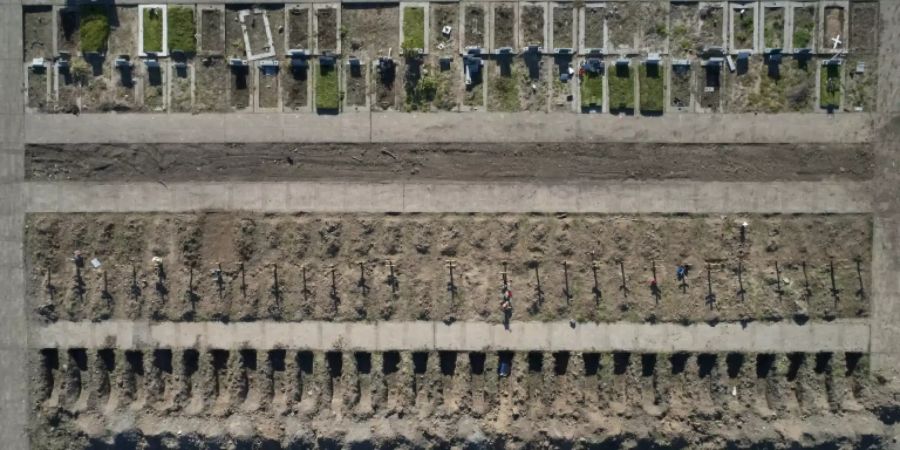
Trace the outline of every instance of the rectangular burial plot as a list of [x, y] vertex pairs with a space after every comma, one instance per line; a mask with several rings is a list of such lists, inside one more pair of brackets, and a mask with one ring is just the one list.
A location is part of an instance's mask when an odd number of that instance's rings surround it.
[[280, 71], [283, 101], [283, 106], [285, 111], [297, 111], [309, 109], [309, 93], [311, 85], [309, 82], [310, 65], [307, 61], [307, 67], [302, 67], [292, 68], [289, 61], [287, 67]]
[[551, 42], [552, 48], [557, 49], [561, 48], [576, 49], [576, 44], [574, 39], [575, 35], [575, 11], [570, 4], [552, 4], [552, 33]]
[[[446, 68], [441, 68], [439, 64], [424, 63], [420, 68], [420, 75], [416, 77], [407, 77], [407, 80], [416, 80], [415, 85], [407, 85], [405, 95], [406, 111], [455, 111], [459, 104], [457, 98], [454, 80], [458, 79], [458, 75], [461, 67], [451, 62]], [[412, 67], [408, 59], [406, 67]]]
[[167, 10], [168, 22], [168, 51], [179, 50], [191, 56], [196, 53], [197, 48], [196, 41], [196, 25], [194, 8], [190, 6], [170, 5]]
[[546, 9], [545, 4], [531, 3], [520, 3], [520, 23], [519, 27], [520, 31], [520, 42], [523, 47], [534, 46], [545, 48], [546, 25], [545, 14]]
[[226, 42], [225, 56], [229, 58], [246, 58], [246, 47], [244, 39], [244, 35], [240, 19], [240, 12], [248, 8], [248, 6], [242, 5], [226, 5], [224, 13], [225, 15], [225, 44]]
[[745, 3], [733, 3], [729, 7], [731, 37], [729, 47], [732, 53], [741, 50], [756, 51], [756, 47], [758, 40], [756, 32], [757, 14], [758, 9], [755, 4]]
[[656, 116], [663, 114], [665, 103], [665, 67], [661, 61], [654, 63], [650, 61], [643, 61], [639, 67], [639, 87], [640, 111], [642, 115], [647, 115]]
[[167, 23], [168, 19], [166, 11], [167, 5], [139, 5], [139, 12], [140, 16], [139, 29], [140, 38], [139, 43], [139, 52], [142, 56], [148, 53], [154, 53], [160, 56], [164, 56], [168, 47]]
[[586, 113], [590, 112], [594, 112], [598, 113], [603, 111], [604, 77], [604, 73], [602, 70], [598, 71], [592, 71], [586, 70], [580, 80], [580, 98], [581, 110]]
[[725, 47], [726, 15], [725, 5], [720, 3], [708, 3], [699, 5], [699, 13], [700, 23], [698, 40], [695, 48], [701, 51], [706, 48], [713, 47]]
[[669, 15], [669, 0], [651, 0], [640, 3], [641, 10], [640, 15], [641, 19], [640, 28], [640, 49], [645, 52], [654, 53], [668, 53], [668, 24], [667, 19]]
[[510, 58], [508, 63], [502, 60], [497, 61], [497, 69], [490, 78], [490, 85], [488, 89], [488, 109], [494, 111], [510, 112], [521, 111], [547, 111], [549, 85], [544, 60], [537, 54], [525, 54]]
[[679, 59], [683, 59], [699, 53], [702, 49], [702, 40], [700, 37], [700, 26], [701, 20], [700, 13], [701, 9], [696, 1], [688, 3], [671, 3], [669, 11], [669, 27], [670, 33], [669, 46], [672, 57]]
[[851, 53], [876, 54], [878, 49], [879, 13], [879, 3], [875, 2], [854, 2], [850, 4], [850, 21], [849, 46]]
[[195, 91], [194, 112], [227, 112], [229, 108], [228, 93], [232, 75], [227, 65], [227, 61], [223, 56], [203, 56], [195, 65]]
[[345, 73], [345, 98], [346, 106], [355, 110], [359, 110], [368, 107], [368, 94], [367, 81], [369, 77], [369, 69], [371, 65], [362, 60], [357, 64], [351, 64], [348, 62]]
[[50, 100], [49, 95], [50, 91], [51, 69], [46, 63], [43, 67], [35, 68], [30, 66], [26, 68], [27, 72], [27, 107], [32, 110], [40, 112], [45, 112], [49, 110], [50, 106], [49, 102]]
[[791, 40], [790, 45], [794, 53], [801, 49], [807, 49], [811, 50], [816, 47], [815, 42], [817, 33], [816, 18], [817, 11], [815, 4], [805, 4], [801, 6], [796, 5], [792, 7], [792, 28], [789, 36]]
[[23, 6], [23, 45], [24, 61], [29, 62], [36, 58], [42, 58], [49, 59], [55, 56], [53, 53], [53, 8], [49, 6]]
[[273, 109], [280, 108], [280, 79], [279, 72], [281, 72], [281, 66], [274, 74], [257, 67], [255, 71], [257, 84], [257, 106], [261, 109]]
[[813, 112], [816, 95], [816, 62], [806, 58], [784, 57], [782, 63], [778, 66], [777, 75], [773, 74], [764, 66], [760, 68], [759, 84], [758, 93], [750, 96], [748, 107], [750, 111], [768, 113], [793, 112]]
[[[373, 4], [344, 4], [341, 16], [343, 47], [368, 67], [360, 67], [359, 70], [347, 77], [348, 89], [353, 89], [352, 102], [353, 106], [363, 106], [368, 104], [368, 76], [371, 76], [376, 99], [373, 105], [374, 109], [387, 110], [396, 109], [402, 84], [402, 57], [400, 53], [400, 9], [397, 5]], [[383, 73], [375, 66], [381, 57], [388, 57], [389, 53], [396, 65], [394, 72], [387, 70]]]
[[[877, 56], [873, 54], [851, 53], [846, 60], [847, 73], [846, 80], [846, 89], [845, 110], [849, 111], [864, 112], [869, 112], [876, 111], [877, 102], [876, 99], [877, 77]], [[858, 71], [860, 62], [863, 64], [864, 70]]]
[[608, 72], [609, 112], [613, 114], [633, 114], [635, 110], [635, 71], [629, 59], [624, 61], [612, 63]]
[[669, 106], [677, 111], [685, 111], [690, 110], [692, 103], [692, 76], [694, 72], [693, 68], [688, 60], [673, 61], [670, 72], [669, 95]]
[[764, 50], [769, 49], [785, 49], [786, 45], [786, 34], [787, 30], [786, 23], [786, 7], [782, 6], [769, 6], [762, 4], [763, 40], [762, 47]]
[[171, 74], [169, 90], [169, 109], [173, 112], [189, 112], [193, 111], [192, 100], [193, 63], [178, 67], [173, 63], [169, 69]]
[[842, 105], [843, 87], [843, 82], [842, 78], [843, 72], [843, 64], [829, 64], [827, 65], [821, 65], [819, 71], [819, 104], [820, 108], [831, 111], [839, 109]]
[[141, 87], [142, 99], [142, 110], [146, 112], [163, 112], [166, 108], [166, 93], [167, 73], [166, 66], [161, 64], [159, 67], [151, 69], [140, 63], [140, 71], [142, 75], [142, 83]]
[[[340, 48], [338, 32], [340, 18], [341, 20], [339, 7], [331, 5], [321, 6], [315, 5], [314, 32], [316, 36], [315, 49], [315, 53], [320, 54], [327, 52], [339, 52]], [[349, 31], [349, 27], [344, 29]], [[385, 24], [387, 27], [391, 24]]]
[[315, 64], [315, 103], [317, 112], [321, 113], [332, 114], [339, 112], [341, 102], [341, 98], [339, 76], [339, 61], [334, 64], [330, 65]]
[[633, 53], [639, 48], [639, 37], [642, 19], [641, 15], [643, 7], [642, 2], [607, 2], [606, 7], [606, 16], [607, 38], [605, 47], [608, 53], [623, 55]]
[[200, 41], [199, 45], [202, 54], [207, 55], [225, 55], [225, 28], [224, 24], [225, 16], [224, 8], [214, 7], [201, 7], [199, 12], [200, 16]]
[[273, 28], [283, 29], [283, 9], [279, 6], [271, 12], [269, 8], [255, 8], [247, 10], [243, 10], [239, 12], [244, 38], [248, 60], [257, 60], [277, 57], [274, 40]]
[[57, 48], [59, 52], [64, 52], [73, 56], [78, 54], [80, 50], [80, 35], [79, 12], [78, 8], [74, 7], [66, 7], [59, 9], [59, 15], [57, 19]]
[[110, 10], [104, 5], [82, 5], [79, 12], [79, 23], [80, 46], [83, 57], [73, 57], [72, 71], [79, 80], [82, 86], [80, 95], [81, 109], [84, 112], [110, 111], [114, 106], [109, 86], [111, 79], [105, 69], [105, 56], [100, 56], [107, 52], [110, 29]]
[[402, 26], [401, 47], [406, 55], [414, 55], [421, 51], [427, 53], [426, 32], [426, 27], [427, 15], [425, 6], [408, 6], [404, 5], [402, 8]]
[[[484, 65], [476, 76], [474, 75], [471, 83], [464, 86], [463, 97], [463, 109], [469, 111], [475, 111], [485, 107], [486, 103], [485, 97], [486, 93], [485, 89], [486, 71], [493, 63], [488, 61], [484, 61]], [[464, 76], [464, 69], [460, 68], [456, 76]]]
[[251, 65], [233, 66], [228, 66], [229, 80], [228, 96], [230, 109], [236, 111], [246, 110], [252, 108], [253, 86], [253, 75]]
[[582, 19], [580, 28], [580, 49], [582, 53], [587, 53], [593, 49], [600, 50], [601, 54], [606, 44], [606, 9], [603, 4], [589, 3], [581, 10]]
[[[550, 105], [551, 111], [556, 112], [572, 111], [574, 107], [573, 102], [574, 97], [573, 92], [574, 80], [562, 81], [555, 70], [550, 79], [551, 89]], [[558, 67], [555, 63], [553, 67]]]
[[494, 51], [500, 48], [504, 48], [508, 47], [516, 49], [516, 3], [498, 3], [493, 5], [493, 18], [492, 25], [493, 35], [492, 46]]
[[[142, 61], [136, 58], [138, 27], [138, 8], [134, 6], [117, 6], [115, 17], [110, 33], [109, 40], [108, 58], [111, 69], [113, 97], [116, 111], [132, 110], [138, 108], [135, 77], [137, 72], [140, 68]], [[115, 67], [115, 59], [127, 54], [132, 65], [131, 69], [120, 69]]]
[[107, 47], [110, 28], [110, 12], [106, 5], [84, 5], [80, 7], [79, 16], [79, 21], [80, 49], [82, 53], [105, 53]]
[[[450, 56], [459, 53], [459, 38], [460, 34], [459, 17], [459, 3], [431, 3], [429, 12], [430, 28], [429, 43], [430, 49], [430, 53], [443, 56]], [[445, 27], [449, 27], [449, 33], [444, 32]]]
[[722, 111], [722, 91], [724, 86], [725, 72], [724, 63], [717, 63], [709, 61], [704, 61], [698, 74], [697, 81], [697, 87], [695, 97], [699, 99], [698, 105], [702, 112], [713, 113]]
[[488, 44], [486, 31], [487, 25], [487, 17], [485, 7], [481, 4], [465, 4], [463, 7], [464, 14], [462, 28], [463, 26], [463, 39], [464, 47], [472, 47], [487, 48]]
[[763, 61], [763, 57], [759, 55], [750, 55], [745, 63], [738, 61], [736, 63], [737, 70], [729, 74], [726, 80], [724, 106], [725, 111], [731, 113], [737, 113], [756, 112], [758, 107], [754, 104], [759, 95], [760, 77], [765, 75], [765, 67]]
[[849, 29], [847, 17], [848, 7], [847, 1], [833, 1], [830, 0], [820, 3], [821, 31], [819, 45], [820, 53], [841, 53], [846, 47], [849, 36]]
[[310, 36], [311, 22], [310, 8], [309, 5], [289, 5], [286, 15], [287, 25], [287, 49], [304, 49], [308, 51], [312, 49]]

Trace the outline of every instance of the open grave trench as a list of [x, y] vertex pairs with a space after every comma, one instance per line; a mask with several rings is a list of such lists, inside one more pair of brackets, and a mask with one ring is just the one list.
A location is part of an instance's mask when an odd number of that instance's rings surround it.
[[[492, 437], [505, 435], [514, 422], [532, 424], [542, 432], [554, 425], [593, 422], [645, 424], [714, 419], [721, 428], [703, 432], [708, 437], [740, 423], [749, 428], [837, 415], [857, 428], [846, 437], [841, 429], [832, 432], [844, 439], [874, 439], [881, 425], [896, 422], [898, 405], [880, 393], [880, 383], [867, 372], [867, 356], [862, 353], [648, 353], [389, 351], [384, 352], [318, 351], [284, 349], [191, 349], [150, 348], [139, 350], [67, 348], [49, 348], [33, 351], [32, 410], [36, 423], [56, 423], [59, 428], [35, 430], [32, 440], [39, 443], [57, 433], [69, 433], [69, 438], [90, 440], [96, 448], [129, 448], [128, 441], [148, 436], [201, 439], [197, 434], [225, 435], [222, 425], [208, 425], [235, 417], [254, 421], [249, 430], [230, 432], [273, 441], [271, 449], [289, 445], [299, 427], [307, 432], [300, 440], [328, 438], [349, 421], [363, 424], [384, 419], [401, 420], [405, 417], [438, 426], [460, 420]], [[675, 443], [692, 438], [689, 430], [667, 427], [648, 438]], [[425, 435], [419, 444], [452, 440], [452, 433]], [[129, 417], [126, 432], [115, 428], [119, 417]], [[605, 435], [628, 435], [612, 428]], [[753, 439], [765, 442], [766, 433], [760, 433]], [[353, 440], [352, 432], [336, 439]]]
[[[444, 320], [504, 320], [498, 306], [505, 281], [514, 294], [511, 320], [634, 321], [697, 322], [771, 320], [827, 320], [868, 316], [872, 227], [869, 215], [770, 215], [724, 216], [656, 215], [634, 216], [595, 215], [389, 214], [239, 214], [210, 212], [191, 214], [31, 214], [26, 222], [28, 301], [39, 320], [93, 321], [110, 319], [191, 320]], [[675, 278], [678, 265], [688, 268], [684, 281]], [[742, 239], [741, 223], [748, 223]]]

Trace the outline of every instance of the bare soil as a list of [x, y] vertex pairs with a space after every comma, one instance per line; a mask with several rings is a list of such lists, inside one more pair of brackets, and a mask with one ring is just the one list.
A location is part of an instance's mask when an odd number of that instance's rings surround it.
[[204, 54], [211, 55], [224, 55], [226, 49], [225, 48], [224, 18], [223, 12], [217, 9], [201, 9], [201, 19], [200, 30], [201, 34], [200, 45], [201, 50]]
[[878, 35], [881, 28], [879, 25], [879, 7], [878, 3], [870, 3], [854, 2], [850, 4], [850, 39], [851, 53], [875, 54], [878, 50]]
[[639, 13], [641, 18], [641, 33], [640, 37], [641, 43], [641, 48], [648, 52], [664, 52], [666, 49], [666, 43], [669, 36], [667, 18], [669, 14], [668, 10], [670, 2], [666, 0], [654, 0], [652, 1], [641, 2], [641, 12]]
[[279, 76], [276, 75], [268, 76], [259, 73], [258, 106], [261, 108], [278, 108], [280, 99]]
[[674, 58], [684, 59], [691, 55], [696, 53], [701, 40], [699, 36], [700, 22], [700, 11], [697, 3], [671, 3], [670, 8], [669, 43], [670, 52]]
[[[498, 305], [501, 283], [498, 272], [507, 261], [510, 284], [516, 294], [512, 320], [647, 321], [680, 322], [851, 318], [868, 316], [869, 306], [872, 221], [868, 215], [664, 216], [449, 214], [434, 215], [320, 214], [279, 215], [229, 212], [184, 214], [38, 214], [28, 216], [25, 229], [28, 304], [40, 320], [104, 320], [110, 318], [164, 320], [388, 320], [503, 320]], [[88, 260], [98, 258], [107, 277], [105, 299], [103, 273], [89, 266], [79, 270], [70, 258], [77, 249]], [[398, 286], [391, 288], [384, 259], [394, 260]], [[454, 293], [448, 292], [447, 258], [455, 260]], [[675, 269], [680, 263], [691, 267], [684, 285], [675, 279]], [[655, 300], [648, 284], [656, 270], [661, 297]], [[740, 240], [739, 223], [750, 222], [745, 242]], [[831, 294], [831, 263], [839, 295]], [[221, 264], [222, 284], [213, 271]], [[150, 259], [161, 258], [161, 270]], [[624, 283], [631, 293], [618, 288]]]
[[735, 113], [743, 113], [755, 110], [753, 103], [755, 99], [755, 95], [759, 90], [760, 80], [762, 76], [767, 76], [762, 55], [752, 55], [749, 59], [748, 67], [746, 72], [736, 71], [727, 77], [725, 90], [726, 94], [724, 107], [726, 112]]
[[604, 35], [604, 23], [606, 16], [605, 8], [601, 7], [585, 7], [585, 39], [584, 44], [586, 48], [605, 48]]
[[[807, 448], [890, 448], [892, 441], [891, 425], [898, 409], [890, 383], [869, 370], [868, 356], [856, 353], [805, 354], [702, 353], [458, 352], [318, 352], [277, 349], [127, 349], [36, 349], [30, 358], [30, 442], [36, 449], [58, 449], [61, 441], [71, 448], [136, 448], [171, 449], [222, 448], [275, 450], [309, 448], [515, 448], [532, 445], [550, 448], [621, 448], [623, 443], [638, 449]], [[509, 367], [509, 376], [497, 376], [501, 362]], [[130, 419], [126, 429], [120, 425], [122, 416]]]
[[764, 8], [764, 47], [769, 48], [784, 48], [785, 25], [785, 7], [776, 7], [774, 8]]
[[544, 47], [545, 40], [544, 31], [544, 15], [545, 7], [524, 3], [520, 5], [520, 25], [522, 29], [521, 33], [524, 41], [521, 45], [526, 46], [536, 45], [540, 47]]
[[308, 100], [309, 96], [309, 68], [296, 74], [288, 67], [281, 71], [282, 80], [284, 109], [287, 111], [295, 111], [307, 108], [309, 104]]
[[552, 59], [549, 57], [542, 57], [538, 58], [534, 61], [530, 61], [528, 56], [523, 56], [515, 58], [514, 67], [514, 73], [517, 77], [519, 86], [518, 90], [520, 98], [521, 111], [538, 112], [546, 112], [548, 107], [548, 98], [550, 87], [548, 80], [548, 65], [552, 64]]
[[24, 60], [28, 62], [35, 58], [43, 58], [48, 59], [53, 57], [53, 26], [52, 22], [53, 18], [52, 6], [24, 6], [23, 17]]
[[695, 95], [699, 100], [700, 107], [703, 108], [708, 112], [720, 112], [721, 108], [722, 90], [725, 85], [725, 68], [720, 66], [718, 70], [711, 70], [706, 67], [697, 67], [699, 70]]
[[[267, 53], [274, 50], [268, 45], [267, 32], [272, 32], [266, 25], [265, 17], [270, 12], [265, 10], [259, 10], [259, 12], [255, 11], [244, 17], [244, 24], [246, 28], [249, 41], [249, 52], [255, 55]], [[278, 22], [268, 18], [270, 27]], [[276, 34], [272, 33], [274, 42]]]
[[574, 21], [573, 17], [573, 8], [569, 5], [553, 7], [553, 46], [557, 48], [576, 48], [576, 43], [574, 39], [573, 26]]
[[734, 39], [734, 45], [739, 49], [752, 49], [755, 47], [754, 42], [754, 33], [756, 25], [755, 18], [756, 9], [752, 8], [744, 9], [743, 15], [740, 8], [734, 8], [733, 16], [734, 20], [732, 31]]
[[77, 7], [75, 8], [65, 8], [60, 10], [58, 21], [57, 44], [58, 50], [62, 52], [67, 52], [73, 57], [80, 53], [80, 37], [79, 14]]
[[[136, 7], [130, 6], [116, 6], [115, 11], [115, 26], [111, 27], [108, 45], [108, 54], [107, 63], [110, 67], [111, 72], [111, 89], [113, 90], [112, 99], [115, 103], [114, 107], [116, 111], [134, 110], [138, 109], [136, 89], [139, 66], [143, 63], [136, 58], [137, 47], [135, 40], [138, 24], [138, 12]], [[123, 73], [114, 67], [114, 60], [120, 55], [129, 55], [133, 65], [132, 73], [123, 77]]]
[[396, 65], [396, 76], [392, 79], [381, 77], [374, 69], [372, 72], [375, 98], [374, 99], [373, 109], [382, 111], [395, 110], [399, 109], [402, 101], [401, 92], [403, 88], [405, 69], [405, 63], [402, 62], [404, 58], [394, 58]]
[[169, 105], [172, 112], [186, 113], [193, 111], [191, 88], [191, 69], [190, 65], [181, 75], [173, 66], [171, 70], [172, 74], [170, 90], [170, 98]]
[[349, 66], [346, 72], [346, 97], [347, 105], [353, 107], [367, 107], [367, 97], [368, 99], [367, 85], [368, 65], [363, 62], [358, 74], [351, 73]]
[[479, 5], [465, 5], [465, 46], [486, 47], [487, 44], [485, 32], [486, 22], [485, 11], [483, 7]]
[[[459, 53], [459, 36], [460, 32], [459, 19], [459, 4], [455, 3], [431, 3], [429, 13], [431, 22], [430, 29], [431, 53], [439, 55], [450, 56]], [[444, 26], [451, 26], [451, 33], [445, 36], [442, 31]]]
[[718, 6], [704, 6], [699, 9], [700, 25], [700, 34], [697, 49], [701, 50], [705, 47], [724, 47], [724, 37], [723, 37], [725, 17], [723, 8]]
[[[826, 7], [824, 15], [824, 41], [822, 45], [830, 50], [833, 46], [833, 39], [843, 36], [844, 32], [845, 11], [843, 7]], [[838, 48], [842, 48], [844, 43], [842, 43]]]
[[251, 105], [251, 96], [253, 92], [253, 78], [252, 67], [237, 72], [233, 70], [229, 70], [229, 89], [228, 96], [230, 103], [231, 110], [241, 110], [248, 109]]
[[400, 180], [517, 181], [593, 182], [603, 180], [681, 179], [702, 181], [865, 180], [872, 178], [874, 169], [871, 146], [867, 144], [767, 144], [763, 145], [709, 144], [704, 145], [595, 143], [439, 144], [272, 144], [59, 144], [26, 146], [26, 176], [29, 180], [68, 181], [145, 181], [312, 180], [395, 181]]
[[[862, 52], [857, 54], [851, 53], [846, 62], [848, 68], [847, 72], [846, 81], [845, 109], [849, 111], [857, 111], [857, 107], [862, 108], [862, 112], [871, 112], [876, 111], [877, 105], [876, 96], [877, 88], [878, 58], [874, 55]], [[856, 67], [859, 62], [865, 63], [865, 71], [862, 73], [856, 73]]]
[[158, 112], [165, 110], [165, 84], [169, 74], [164, 66], [155, 75], [148, 71], [144, 66], [141, 70], [143, 86], [143, 111]]
[[609, 43], [609, 47], [608, 51], [624, 51], [637, 49], [642, 17], [640, 16], [642, 7], [641, 2], [609, 2], [606, 6], [606, 15]]
[[310, 44], [310, 19], [308, 7], [291, 7], [288, 13], [288, 49], [305, 49], [309, 50], [312, 48]]
[[197, 88], [194, 109], [198, 112], [228, 112], [228, 84], [231, 76], [225, 58], [208, 56], [199, 59], [198, 63], [194, 65]]
[[689, 108], [691, 104], [691, 96], [692, 86], [691, 79], [693, 70], [689, 67], [685, 68], [678, 68], [673, 66], [671, 72], [670, 95], [671, 106], [678, 108]]
[[49, 111], [49, 95], [48, 81], [50, 77], [50, 68], [43, 71], [28, 70], [28, 85], [27, 106], [41, 112]]
[[494, 6], [494, 19], [493, 24], [494, 35], [493, 48], [510, 47], [515, 47], [515, 14], [514, 5], [502, 3]]
[[[345, 50], [367, 62], [373, 61], [382, 56], [387, 56], [389, 52], [396, 59], [400, 56], [399, 28], [400, 14], [399, 5], [367, 4], [358, 4], [348, 3], [343, 6], [341, 14], [342, 36], [342, 42]], [[397, 71], [398, 77], [402, 76], [402, 72]]]
[[225, 12], [225, 30], [226, 56], [231, 57], [246, 58], [246, 46], [243, 37], [243, 33], [240, 22], [239, 11], [243, 9], [249, 9], [244, 5], [226, 5]]
[[338, 36], [337, 9], [333, 8], [322, 8], [316, 10], [317, 38], [317, 47], [319, 52], [330, 51], [335, 51], [337, 48]]
[[81, 111], [86, 113], [95, 112], [103, 112], [112, 110], [114, 106], [112, 97], [114, 93], [109, 84], [110, 80], [105, 69], [103, 60], [92, 63], [91, 74], [83, 85], [80, 93], [81, 105]]
[[551, 96], [551, 104], [550, 106], [552, 111], [573, 111], [573, 93], [574, 85], [572, 81], [565, 83], [559, 80], [559, 76], [557, 74], [557, 66], [553, 65], [554, 71], [550, 79], [552, 87]]

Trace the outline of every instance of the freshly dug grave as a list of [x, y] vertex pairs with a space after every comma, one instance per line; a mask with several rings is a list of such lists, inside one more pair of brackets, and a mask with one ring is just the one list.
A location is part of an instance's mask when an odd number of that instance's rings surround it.
[[[850, 180], [872, 179], [873, 157], [869, 144], [746, 144], [658, 144], [592, 143], [436, 144], [55, 144], [26, 146], [26, 176], [29, 180], [72, 181], [147, 181], [304, 180], [319, 179], [365, 181], [428, 180], [483, 181], [511, 181], [558, 180], [569, 182], [612, 180], [686, 179], [699, 181]], [[225, 75], [224, 61], [218, 60], [217, 64]], [[197, 74], [207, 69], [200, 63]]]
[[[653, 320], [676, 322], [844, 318], [868, 316], [872, 225], [869, 215], [673, 216], [430, 214], [420, 215], [199, 213], [195, 214], [40, 214], [28, 216], [26, 227], [26, 256], [29, 306], [41, 320], [102, 320], [112, 318], [164, 320], [302, 320], [311, 318], [342, 320], [502, 320], [499, 305], [502, 282], [498, 272], [505, 269], [516, 297], [512, 320], [642, 321]], [[689, 266], [685, 285], [675, 279], [677, 265]], [[84, 267], [78, 269], [71, 258], [76, 250], [84, 256]], [[649, 281], [656, 277], [662, 294], [655, 299]], [[742, 243], [739, 224], [746, 219], [751, 225]], [[387, 260], [393, 261], [397, 283], [392, 286]], [[95, 257], [103, 264], [98, 270], [89, 263]], [[453, 261], [453, 280], [447, 266]]]
[[[30, 429], [32, 449], [79, 448], [102, 449], [143, 448], [235, 448], [239, 449], [360, 448], [520, 448], [524, 447], [657, 448], [889, 448], [891, 440], [891, 426], [900, 406], [886, 381], [868, 370], [867, 356], [859, 353], [777, 354], [709, 353], [694, 354], [529, 352], [319, 352], [248, 348], [236, 350], [146, 349], [126, 351], [107, 349], [44, 349], [32, 355]], [[509, 365], [508, 376], [497, 376], [500, 364]]]

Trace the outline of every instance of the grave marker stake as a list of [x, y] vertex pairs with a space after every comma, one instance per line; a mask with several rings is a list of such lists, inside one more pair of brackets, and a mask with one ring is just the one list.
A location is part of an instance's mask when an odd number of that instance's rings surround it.
[[856, 295], [861, 299], [865, 297], [865, 293], [862, 275], [861, 274], [861, 260], [858, 258], [856, 258], [856, 269], [858, 277], [859, 288], [857, 291]]
[[247, 287], [245, 280], [245, 270], [244, 263], [243, 261], [240, 263], [241, 281], [240, 289], [244, 298], [246, 297], [246, 293]]
[[564, 293], [566, 300], [567, 304], [571, 302], [572, 295], [570, 291], [568, 275], [568, 264], [567, 260], [563, 260], [562, 264], [564, 271]]
[[112, 297], [109, 291], [108, 290], [108, 284], [107, 273], [104, 269], [103, 274], [103, 287], [101, 293], [101, 298], [102, 298], [107, 301], [108, 305], [112, 299]]
[[621, 279], [622, 283], [619, 288], [623, 293], [625, 298], [627, 298], [629, 291], [627, 285], [623, 260], [619, 260]]
[[360, 268], [360, 278], [358, 282], [358, 286], [362, 294], [362, 295], [366, 296], [369, 292], [369, 288], [366, 284], [364, 262], [360, 261], [358, 264]]
[[595, 303], [599, 304], [602, 297], [602, 293], [600, 289], [598, 280], [597, 271], [599, 266], [598, 262], [595, 258], [595, 252], [593, 251], [588, 252], [591, 256], [591, 267], [593, 278], [593, 285], [592, 292], [595, 298]]
[[655, 264], [655, 260], [652, 260], [652, 281], [650, 286], [651, 290], [651, 294], [652, 294], [657, 304], [658, 304], [661, 299], [661, 291], [658, 285], [657, 273]]
[[835, 278], [834, 269], [833, 259], [830, 259], [830, 274], [831, 288], [831, 292], [834, 298], [835, 304], [838, 302], [838, 297], [839, 291], [836, 286], [836, 282]]
[[537, 263], [534, 268], [535, 272], [536, 282], [536, 293], [537, 299], [539, 304], [542, 304], [544, 300], [544, 291], [543, 291], [539, 273], [539, 266]]
[[454, 276], [455, 259], [444, 260], [449, 271], [449, 280], [447, 288], [451, 295], [451, 299], [455, 298], [457, 291], [457, 286], [455, 285]]
[[746, 291], [743, 285], [742, 276], [743, 267], [742, 266], [742, 260], [739, 260], [738, 273], [739, 289], [737, 293], [740, 297], [743, 303], [745, 299], [745, 295]]
[[216, 280], [218, 295], [221, 300], [223, 295], [224, 285], [224, 281], [221, 267], [221, 263], [217, 263], [216, 276]]
[[707, 270], [708, 290], [708, 294], [706, 298], [706, 302], [709, 306], [711, 310], [714, 309], [716, 302], [716, 296], [713, 292], [711, 282], [711, 271], [710, 264], [707, 262], [706, 266]]
[[386, 260], [386, 261], [389, 268], [390, 272], [388, 279], [388, 283], [391, 287], [392, 293], [396, 294], [397, 290], [397, 279], [395, 275], [394, 268], [395, 267], [391, 259]]
[[777, 261], [775, 262], [776, 280], [777, 286], [776, 291], [777, 292], [780, 298], [782, 296], [784, 292], [782, 288], [780, 273], [780, 269]]
[[331, 295], [334, 300], [338, 297], [338, 294], [336, 286], [336, 280], [335, 267], [332, 263], [331, 265], [329, 265], [331, 276]]
[[807, 297], [811, 297], [812, 292], [809, 283], [807, 271], [807, 266], [806, 261], [802, 261], [802, 268], [804, 279], [804, 284], [805, 296]]

